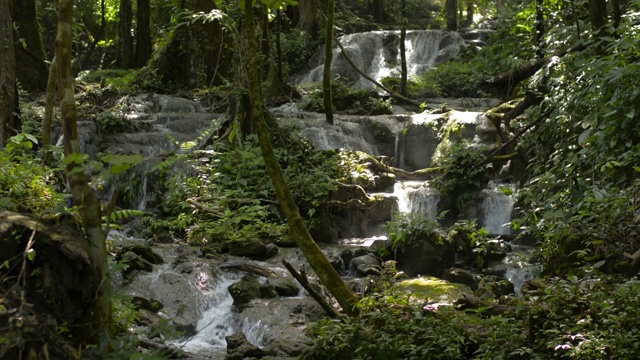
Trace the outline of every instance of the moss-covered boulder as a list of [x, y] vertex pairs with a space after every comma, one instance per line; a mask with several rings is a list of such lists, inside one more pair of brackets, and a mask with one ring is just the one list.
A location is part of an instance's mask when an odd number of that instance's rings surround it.
[[417, 299], [431, 301], [446, 303], [452, 303], [456, 300], [464, 297], [465, 294], [472, 294], [471, 290], [468, 286], [461, 284], [453, 283], [433, 277], [421, 277], [412, 279], [405, 280], [395, 285], [400, 290], [410, 291]]

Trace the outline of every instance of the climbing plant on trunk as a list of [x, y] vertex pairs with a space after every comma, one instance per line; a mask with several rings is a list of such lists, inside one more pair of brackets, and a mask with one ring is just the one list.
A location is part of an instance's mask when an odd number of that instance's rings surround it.
[[[248, 58], [248, 64], [250, 95], [252, 116], [256, 124], [256, 128], [267, 171], [276, 191], [279, 202], [287, 219], [289, 230], [293, 238], [324, 286], [332, 293], [345, 312], [350, 315], [356, 314], [354, 306], [358, 300], [355, 294], [350, 290], [322, 252], [309, 233], [305, 225], [282, 174], [281, 169], [274, 152], [271, 142], [265, 118], [265, 112], [260, 85], [261, 85], [257, 58], [255, 55]], [[244, 4], [247, 38], [249, 54], [258, 54], [258, 49], [254, 20], [252, 0], [245, 0]]]
[[105, 234], [102, 229], [101, 210], [99, 201], [88, 183], [88, 178], [83, 169], [83, 163], [89, 156], [80, 153], [77, 126], [77, 110], [74, 95], [74, 81], [71, 69], [73, 30], [73, 0], [59, 0], [59, 8], [58, 29], [55, 41], [56, 71], [58, 94], [60, 103], [62, 122], [63, 144], [66, 165], [65, 170], [67, 179], [71, 189], [72, 198], [79, 211], [86, 236], [89, 243], [89, 252], [93, 268], [94, 281], [99, 282], [98, 291], [92, 308], [87, 310], [86, 329], [79, 329], [78, 333], [88, 337], [84, 341], [95, 343], [101, 335], [108, 335], [111, 317], [111, 304], [108, 296], [110, 281], [107, 277], [107, 255], [105, 241]]

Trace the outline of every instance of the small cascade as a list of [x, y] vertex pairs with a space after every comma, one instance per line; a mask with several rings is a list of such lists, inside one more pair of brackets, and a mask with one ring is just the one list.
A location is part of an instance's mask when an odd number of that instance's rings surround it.
[[505, 278], [511, 282], [514, 286], [514, 291], [516, 296], [520, 296], [522, 287], [525, 282], [535, 279], [541, 270], [541, 266], [538, 264], [532, 264], [527, 261], [533, 251], [532, 247], [516, 245], [511, 245], [512, 251], [508, 253], [503, 262], [506, 266]]
[[231, 335], [237, 331], [238, 325], [235, 313], [233, 309], [233, 300], [227, 289], [229, 286], [238, 281], [223, 275], [217, 281], [208, 295], [208, 308], [201, 316], [197, 323], [195, 335], [175, 344], [190, 353], [206, 355], [212, 352], [224, 352], [226, 349], [226, 344], [225, 337]]
[[[340, 41], [349, 55], [360, 69], [372, 77], [379, 81], [384, 77], [393, 76], [400, 76], [400, 55], [399, 51], [400, 31], [372, 31], [368, 32], [351, 34], [340, 37]], [[464, 41], [458, 33], [435, 30], [413, 30], [407, 32], [405, 43], [409, 77], [422, 74], [434, 67], [457, 56]], [[359, 74], [349, 63], [343, 55], [340, 49], [336, 46], [333, 50], [332, 72], [334, 77], [346, 79], [353, 87], [375, 89], [374, 85]], [[322, 82], [324, 49], [320, 49], [312, 59], [314, 69], [297, 79], [298, 84]]]
[[494, 182], [490, 182], [489, 187], [481, 192], [483, 199], [481, 206], [481, 223], [488, 232], [492, 234], [511, 234], [510, 224], [515, 198], [515, 186], [512, 184], [501, 184]]
[[394, 186], [394, 191], [393, 195], [398, 199], [398, 206], [400, 213], [406, 214], [413, 213], [422, 213], [427, 217], [434, 220], [437, 218], [438, 212], [438, 205], [440, 198], [440, 193], [436, 190], [430, 187], [428, 182], [416, 181], [398, 181]]

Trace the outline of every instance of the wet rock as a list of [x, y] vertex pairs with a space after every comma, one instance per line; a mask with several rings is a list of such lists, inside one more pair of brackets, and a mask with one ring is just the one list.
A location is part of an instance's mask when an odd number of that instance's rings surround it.
[[395, 251], [391, 247], [392, 244], [388, 241], [385, 247], [387, 255], [384, 260], [393, 260], [397, 261], [397, 268], [405, 273], [410, 277], [414, 277], [422, 275], [433, 276], [437, 277], [441, 276], [445, 269], [452, 267], [455, 261], [455, 254], [452, 246], [448, 241], [443, 241], [441, 245], [427, 239], [418, 239]]
[[447, 303], [452, 303], [456, 300], [463, 298], [465, 294], [470, 294], [473, 292], [465, 285], [453, 283], [432, 277], [422, 277], [418, 278], [405, 280], [396, 285], [399, 289], [411, 291], [417, 299]]
[[228, 289], [234, 301], [233, 303], [237, 308], [242, 308], [252, 300], [261, 297], [261, 291], [260, 289], [261, 285], [259, 281], [253, 277], [245, 275], [240, 281], [229, 286]]
[[[120, 253], [132, 252], [139, 256], [148, 262], [152, 264], [163, 264], [164, 262], [163, 258], [159, 255], [154, 252], [150, 246], [146, 245], [131, 245], [129, 246], [125, 246], [121, 249]], [[116, 259], [119, 257], [116, 255]]]
[[244, 256], [255, 259], [264, 257], [267, 251], [267, 247], [261, 240], [252, 238], [239, 241], [229, 242], [229, 254], [237, 256]]
[[375, 255], [371, 254], [366, 254], [368, 255], [359, 256], [352, 259], [350, 263], [350, 268], [354, 270], [359, 276], [376, 275], [380, 274], [380, 267], [382, 260]]
[[268, 243], [267, 245], [266, 243], [266, 250], [264, 254], [264, 259], [267, 259], [277, 255], [279, 252], [279, 248], [276, 244], [272, 243]]
[[260, 290], [261, 294], [261, 298], [268, 299], [274, 298], [278, 297], [278, 293], [276, 291], [275, 286], [271, 284], [266, 283], [261, 285]]
[[130, 278], [134, 271], [138, 271], [151, 272], [153, 269], [153, 264], [146, 260], [140, 256], [134, 253], [129, 251], [124, 253], [119, 256], [120, 259], [119, 262], [123, 262], [127, 264], [122, 271], [124, 278]]
[[478, 287], [478, 281], [475, 275], [471, 272], [467, 270], [458, 268], [451, 268], [443, 271], [442, 279], [453, 283], [463, 284], [467, 286], [471, 289], [475, 291]]
[[211, 243], [204, 245], [201, 249], [202, 258], [203, 257], [208, 258], [217, 257], [217, 255], [227, 252], [229, 250], [228, 247], [226, 249], [224, 244], [217, 242], [215, 243]]
[[273, 285], [276, 292], [279, 296], [290, 297], [298, 295], [300, 291], [299, 287], [295, 280], [289, 277], [277, 277], [275, 278], [271, 278], [267, 279], [267, 284]]
[[257, 346], [250, 344], [243, 332], [239, 332], [233, 335], [229, 336], [225, 338], [227, 342], [227, 355], [225, 356], [225, 360], [242, 360], [248, 358], [254, 358], [261, 359], [265, 355], [265, 351], [264, 351]]
[[163, 309], [164, 305], [157, 300], [149, 299], [139, 296], [133, 296], [131, 301], [137, 310], [143, 309], [148, 311], [157, 313], [159, 310]]

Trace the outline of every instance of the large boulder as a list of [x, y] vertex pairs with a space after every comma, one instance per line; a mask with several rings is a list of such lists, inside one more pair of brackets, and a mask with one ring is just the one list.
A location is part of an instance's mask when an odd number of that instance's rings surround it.
[[237, 256], [243, 256], [255, 259], [264, 258], [267, 251], [267, 247], [262, 240], [254, 238], [250, 238], [241, 240], [228, 243], [229, 249], [229, 254]]
[[379, 275], [382, 261], [379, 257], [373, 254], [366, 254], [366, 255], [355, 257], [350, 261], [350, 268], [359, 276], [375, 275]]
[[229, 286], [228, 289], [234, 301], [233, 304], [240, 309], [244, 307], [252, 300], [261, 297], [261, 285], [258, 280], [251, 276], [245, 275], [240, 281]]
[[392, 243], [386, 242], [383, 252], [387, 253], [385, 260], [397, 260], [397, 268], [410, 277], [416, 277], [422, 275], [438, 277], [442, 275], [443, 271], [453, 266], [455, 261], [455, 253], [452, 245], [447, 241], [443, 239], [442, 243], [435, 243], [427, 239], [417, 239], [404, 246], [397, 249], [397, 251], [392, 249]]
[[288, 297], [297, 296], [301, 290], [295, 280], [290, 277], [273, 277], [267, 279], [267, 284], [273, 285], [276, 292], [279, 296], [283, 296]]

